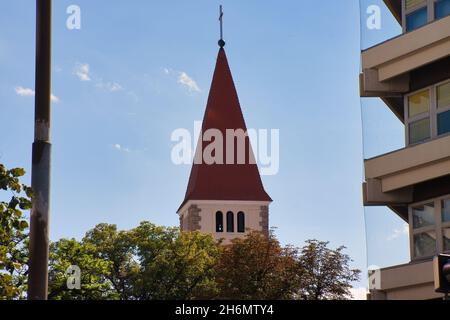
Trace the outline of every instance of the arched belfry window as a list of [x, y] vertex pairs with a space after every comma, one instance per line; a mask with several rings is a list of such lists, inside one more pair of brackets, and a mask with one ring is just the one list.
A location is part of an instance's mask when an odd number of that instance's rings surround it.
[[245, 231], [245, 215], [243, 211], [239, 212], [237, 216], [238, 224], [238, 232], [240, 233], [244, 233]]
[[221, 211], [217, 211], [216, 214], [216, 232], [222, 232], [224, 231], [223, 222], [223, 213]]
[[229, 211], [228, 213], [227, 211], [227, 232], [234, 232], [234, 216], [233, 212]]

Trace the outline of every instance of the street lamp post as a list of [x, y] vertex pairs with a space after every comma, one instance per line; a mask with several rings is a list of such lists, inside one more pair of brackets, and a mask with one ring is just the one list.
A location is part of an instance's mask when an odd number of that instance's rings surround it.
[[35, 118], [34, 141], [32, 151], [32, 187], [33, 191], [32, 206], [30, 221], [30, 230], [28, 300], [47, 300], [48, 285], [49, 227], [51, 149], [50, 136], [50, 116], [51, 94], [51, 14], [52, 0], [36, 0], [36, 60], [35, 91]]

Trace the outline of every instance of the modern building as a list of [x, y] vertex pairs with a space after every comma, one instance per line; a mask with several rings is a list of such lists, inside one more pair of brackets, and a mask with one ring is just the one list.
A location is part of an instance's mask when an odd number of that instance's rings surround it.
[[362, 72], [360, 79], [361, 97], [380, 97], [387, 106], [404, 126], [405, 132], [405, 148], [365, 160], [365, 182], [363, 186], [365, 206], [387, 206], [409, 225], [410, 251], [411, 262], [381, 269], [378, 274], [378, 285], [370, 293], [371, 299], [437, 299], [443, 296], [434, 292], [432, 259], [436, 254], [450, 251], [450, 0], [383, 0], [402, 28], [402, 34], [361, 52]]
[[[217, 239], [223, 239], [225, 244], [236, 238], [245, 236], [249, 231], [269, 232], [269, 205], [272, 200], [264, 189], [257, 166], [255, 162], [246, 126], [224, 48], [225, 43], [221, 40], [215, 69], [202, 125], [202, 133], [198, 142], [194, 162], [192, 167], [185, 197], [177, 212], [179, 216], [181, 231], [198, 231], [211, 234]], [[204, 153], [215, 142], [216, 138], [207, 137], [208, 133], [219, 134], [227, 141], [222, 150], [215, 150], [215, 154], [222, 152], [222, 160], [209, 162], [203, 158]], [[244, 156], [239, 153], [239, 143]], [[228, 142], [234, 143], [230, 149]]]

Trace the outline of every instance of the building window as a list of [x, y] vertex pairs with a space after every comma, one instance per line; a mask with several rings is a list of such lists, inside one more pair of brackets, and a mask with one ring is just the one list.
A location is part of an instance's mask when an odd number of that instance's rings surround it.
[[450, 107], [450, 82], [448, 82], [437, 86], [437, 103], [438, 109], [442, 109]]
[[442, 232], [443, 236], [442, 241], [443, 239], [443, 246], [444, 251], [450, 251], [450, 199], [443, 199], [441, 203], [441, 219], [443, 228]]
[[407, 134], [407, 144], [411, 145], [423, 142], [431, 138], [435, 138], [439, 136], [450, 134], [450, 81], [446, 80], [445, 82], [437, 84], [417, 92], [410, 94], [405, 97], [405, 123]]
[[428, 89], [413, 94], [408, 96], [407, 103], [408, 107], [407, 108], [409, 139], [409, 144], [413, 144], [421, 142], [426, 140], [430, 138], [431, 134], [430, 119], [430, 94]]
[[446, 83], [436, 86], [437, 112], [437, 125], [438, 135], [446, 134], [450, 132], [450, 82], [446, 82]]
[[428, 258], [438, 253], [450, 251], [450, 196], [445, 196], [424, 202], [424, 203], [411, 206], [409, 211], [411, 251], [412, 259]]
[[410, 118], [420, 115], [427, 114], [430, 110], [430, 97], [429, 90], [425, 90], [420, 92], [419, 92], [409, 96], [408, 101], [408, 114]]
[[436, 254], [436, 243], [435, 220], [435, 209], [434, 202], [423, 204], [412, 208], [412, 219], [413, 239], [414, 257], [418, 258], [423, 257], [427, 257]]
[[450, 111], [446, 111], [446, 112], [439, 113], [437, 116], [438, 130], [438, 135], [442, 135], [447, 133], [450, 132]]
[[223, 213], [221, 211], [217, 211], [216, 214], [216, 232], [220, 232], [219, 233], [223, 232], [224, 228], [223, 227]]
[[450, 224], [450, 199], [447, 199], [442, 201], [442, 222], [445, 223], [449, 222]]
[[234, 216], [233, 212], [229, 211], [228, 213], [227, 211], [227, 232], [231, 232], [230, 233], [234, 232]]
[[435, 4], [435, 19], [439, 19], [447, 16], [450, 15], [450, 0], [437, 0]]
[[423, 205], [412, 209], [413, 227], [415, 229], [417, 229], [425, 227], [434, 226], [435, 224], [435, 216], [434, 203], [429, 203], [424, 205]]
[[426, 4], [426, 0], [405, 0], [405, 8], [407, 11], [413, 9], [414, 9], [418, 6], [420, 6]]
[[413, 144], [422, 142], [429, 139], [430, 137], [430, 121], [429, 117], [424, 119], [418, 120], [409, 124], [409, 144]]
[[444, 251], [450, 251], [450, 228], [444, 228], [443, 231], [443, 235]]
[[245, 233], [245, 214], [243, 212], [239, 212], [237, 218], [238, 216], [238, 232], [241, 233]]
[[403, 0], [403, 31], [405, 32], [412, 31], [421, 27], [428, 23], [445, 17], [450, 15], [450, 0]]
[[436, 253], [436, 233], [433, 231], [429, 231], [427, 232], [423, 232], [418, 234], [414, 234], [414, 256], [417, 257], [430, 257], [435, 255]]
[[412, 31], [421, 27], [428, 23], [428, 11], [427, 6], [421, 8], [411, 12], [406, 15], [406, 31]]

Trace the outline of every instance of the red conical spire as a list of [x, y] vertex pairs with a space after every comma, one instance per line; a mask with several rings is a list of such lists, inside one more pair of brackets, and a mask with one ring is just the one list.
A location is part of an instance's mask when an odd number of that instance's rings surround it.
[[[189, 200], [219, 200], [272, 201], [264, 189], [256, 164], [249, 163], [248, 152], [251, 148], [250, 141], [246, 138], [246, 159], [245, 164], [237, 164], [236, 147], [234, 164], [226, 164], [226, 129], [241, 129], [247, 131], [229, 66], [225, 52], [222, 46], [219, 51], [206, 109], [202, 127], [202, 134], [209, 129], [216, 129], [220, 130], [224, 139], [223, 158], [224, 164], [215, 164], [209, 165], [204, 163], [198, 164], [193, 163], [185, 198], [180, 208]], [[212, 142], [200, 142], [197, 146], [196, 153], [203, 154], [203, 149]]]

